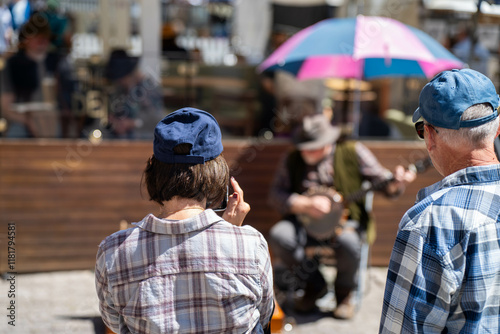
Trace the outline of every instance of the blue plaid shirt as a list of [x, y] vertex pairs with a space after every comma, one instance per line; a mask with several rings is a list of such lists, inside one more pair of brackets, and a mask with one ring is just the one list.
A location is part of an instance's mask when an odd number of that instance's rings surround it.
[[453, 173], [434, 185], [421, 190], [418, 194], [416, 203], [402, 218], [390, 262], [385, 292], [380, 328], [380, 333], [500, 333], [500, 165], [470, 167]]
[[147, 216], [133, 228], [117, 232], [106, 238], [99, 247], [95, 269], [97, 293], [100, 301], [100, 311], [105, 324], [119, 334], [134, 333], [161, 334], [166, 333], [261, 333], [270, 320], [273, 310], [273, 275], [267, 243], [261, 234], [250, 226], [235, 226], [223, 220], [213, 210], [206, 210], [197, 216], [183, 220], [172, 220], [160, 219], [151, 214]]

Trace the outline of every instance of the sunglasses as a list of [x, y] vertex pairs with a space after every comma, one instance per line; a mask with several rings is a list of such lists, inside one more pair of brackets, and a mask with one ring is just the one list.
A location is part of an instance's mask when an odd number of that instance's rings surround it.
[[418, 136], [420, 139], [424, 139], [424, 129], [425, 125], [427, 125], [432, 128], [433, 128], [436, 133], [440, 133], [435, 129], [435, 127], [428, 123], [424, 123], [424, 121], [417, 121], [414, 126]]

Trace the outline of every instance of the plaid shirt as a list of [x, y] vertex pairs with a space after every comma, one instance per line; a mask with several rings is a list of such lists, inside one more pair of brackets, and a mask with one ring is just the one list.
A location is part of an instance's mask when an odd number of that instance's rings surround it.
[[225, 221], [211, 210], [207, 210], [192, 218], [179, 221], [160, 219], [151, 214], [138, 223], [136, 227], [114, 233], [103, 241], [99, 247], [95, 271], [97, 292], [99, 299], [102, 318], [108, 327], [118, 333], [261, 333], [270, 320], [273, 309], [273, 285], [272, 270], [267, 243], [261, 234], [250, 226], [237, 227]]
[[441, 181], [419, 192], [416, 203], [402, 218], [390, 262], [387, 280], [380, 329], [380, 333], [500, 333], [500, 214], [500, 165], [485, 166], [466, 168], [446, 177]]

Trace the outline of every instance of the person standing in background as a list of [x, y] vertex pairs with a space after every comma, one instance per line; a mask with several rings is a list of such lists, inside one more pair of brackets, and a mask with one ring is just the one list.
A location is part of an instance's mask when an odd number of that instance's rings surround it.
[[484, 46], [478, 38], [474, 36], [470, 29], [463, 28], [457, 35], [456, 41], [451, 50], [459, 59], [468, 64], [469, 68], [476, 70], [487, 76], [489, 75], [488, 70], [490, 54], [489, 50]]
[[109, 125], [111, 137], [117, 139], [152, 139], [154, 129], [159, 120], [164, 116], [161, 83], [157, 82], [152, 78], [145, 75], [138, 69], [139, 58], [130, 56], [122, 49], [117, 49], [112, 51], [105, 69], [105, 75], [111, 84], [111, 91], [109, 99]]
[[45, 79], [48, 79], [45, 61], [48, 51], [51, 34], [50, 28], [46, 20], [41, 19], [35, 14], [20, 29], [19, 34], [18, 51], [7, 59], [5, 68], [2, 74], [2, 94], [0, 99], [2, 106], [3, 115], [8, 122], [7, 137], [16, 138], [39, 137], [57, 137], [57, 119], [52, 109], [47, 111], [43, 102], [48, 101], [50, 91], [44, 91], [42, 87]]
[[3, 54], [10, 49], [11, 45], [11, 41], [13, 36], [13, 27], [12, 16], [10, 11], [6, 4], [5, 0], [0, 1], [0, 54]]
[[20, 28], [28, 21], [32, 14], [32, 10], [31, 5], [29, 0], [15, 0], [8, 6], [11, 12], [13, 25], [13, 29], [18, 33]]

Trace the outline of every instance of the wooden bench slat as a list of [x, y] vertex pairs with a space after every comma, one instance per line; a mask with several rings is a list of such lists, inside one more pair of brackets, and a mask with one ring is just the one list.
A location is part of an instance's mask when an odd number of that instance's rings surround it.
[[[147, 193], [143, 188], [141, 197], [141, 176], [147, 160], [152, 152], [152, 143], [144, 141], [110, 141], [95, 145], [79, 140], [44, 140], [22, 141], [0, 140], [0, 226], [5, 226], [7, 222], [16, 222], [19, 263], [16, 269], [20, 272], [84, 269], [93, 269], [98, 244], [108, 235], [119, 229], [119, 223], [123, 218], [129, 222], [139, 221], [149, 212], [158, 213], [158, 207], [148, 200]], [[291, 146], [284, 140], [267, 141], [253, 140], [226, 140], [224, 154], [233, 174], [245, 190], [245, 198], [250, 204], [252, 209], [244, 223], [253, 226], [266, 235], [271, 227], [280, 219], [280, 214], [269, 206], [267, 199], [269, 187], [279, 162]], [[387, 199], [376, 193], [374, 200], [374, 213], [377, 221], [378, 237], [371, 250], [371, 265], [387, 265], [399, 222], [403, 214], [414, 203], [417, 190], [440, 180], [439, 174], [432, 168], [407, 187], [405, 194], [395, 201]], [[391, 169], [397, 164], [405, 164], [426, 156], [423, 142], [380, 142], [370, 141], [364, 143], [375, 155], [384, 166]], [[0, 231], [0, 257], [6, 259], [5, 235], [5, 231]], [[0, 261], [0, 271], [5, 270], [5, 261]]]

